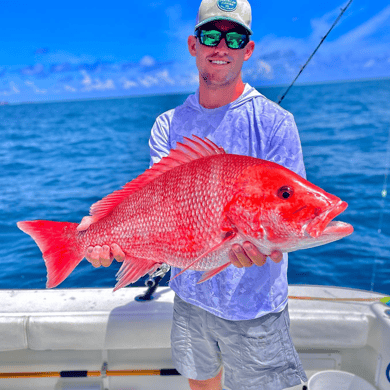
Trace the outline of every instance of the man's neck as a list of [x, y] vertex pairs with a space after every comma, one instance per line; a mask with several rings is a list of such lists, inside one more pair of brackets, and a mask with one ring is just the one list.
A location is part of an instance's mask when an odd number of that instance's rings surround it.
[[241, 80], [235, 84], [231, 85], [214, 87], [214, 88], [209, 86], [205, 83], [201, 82], [199, 86], [199, 101], [202, 106], [209, 109], [217, 108], [228, 104], [232, 102], [238, 98], [243, 92], [245, 88], [245, 84]]

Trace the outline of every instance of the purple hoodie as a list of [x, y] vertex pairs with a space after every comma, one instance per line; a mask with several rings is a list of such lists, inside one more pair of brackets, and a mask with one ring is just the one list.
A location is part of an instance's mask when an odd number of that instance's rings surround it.
[[[183, 104], [160, 115], [153, 126], [150, 139], [151, 165], [169, 154], [169, 150], [175, 147], [177, 141], [181, 142], [184, 136], [191, 138], [191, 134], [208, 138], [229, 153], [252, 156], [278, 163], [302, 176], [306, 177], [298, 131], [292, 114], [266, 98], [247, 83], [242, 95], [230, 104], [213, 109], [206, 109], [199, 104], [199, 91], [189, 96]], [[230, 320], [245, 320], [257, 318], [266, 314], [283, 310], [287, 303], [288, 286], [287, 277], [288, 255], [284, 253], [282, 262], [276, 264], [268, 258], [266, 264], [261, 267], [254, 265], [248, 268], [238, 268], [232, 265], [204, 283], [196, 285], [203, 272], [188, 270], [170, 282], [170, 286], [184, 301], [202, 308], [220, 317]], [[171, 267], [171, 277], [180, 272], [179, 268]]]

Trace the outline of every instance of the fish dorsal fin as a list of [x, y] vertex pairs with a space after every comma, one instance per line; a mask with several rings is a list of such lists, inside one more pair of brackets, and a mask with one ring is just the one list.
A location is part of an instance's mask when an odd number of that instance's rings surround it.
[[103, 218], [107, 217], [113, 210], [117, 206], [130, 195], [134, 193], [164, 173], [178, 166], [186, 164], [190, 162], [201, 158], [219, 154], [225, 154], [225, 150], [206, 138], [202, 139], [192, 134], [193, 140], [183, 136], [184, 143], [177, 143], [177, 147], [170, 151], [169, 155], [163, 158], [142, 174], [130, 182], [123, 186], [123, 188], [112, 193], [92, 205], [90, 209], [90, 216], [84, 217], [76, 229], [82, 231], [87, 229], [91, 224], [96, 222]]

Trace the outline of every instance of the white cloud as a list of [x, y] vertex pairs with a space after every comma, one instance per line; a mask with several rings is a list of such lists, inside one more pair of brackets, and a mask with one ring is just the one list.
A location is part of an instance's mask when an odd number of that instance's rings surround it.
[[39, 64], [34, 64], [36, 65], [26, 67], [20, 70], [21, 74], [28, 76], [33, 76], [41, 74], [45, 73], [44, 72], [44, 67], [42, 64], [38, 63]]
[[169, 72], [167, 69], [165, 69], [161, 71], [157, 73], [156, 72], [156, 77], [160, 79], [160, 81], [167, 83], [165, 84], [174, 85], [175, 83], [175, 81], [170, 77]]
[[390, 6], [388, 6], [376, 15], [352, 30], [342, 36], [333, 43], [341, 46], [355, 44], [360, 44], [362, 40], [366, 39], [371, 35], [378, 31], [381, 27], [390, 25]]
[[17, 85], [16, 85], [12, 80], [9, 84], [12, 91], [12, 92], [17, 94], [21, 92], [20, 91]]
[[198, 84], [199, 82], [199, 73], [193, 72], [192, 72], [189, 77], [189, 84]]
[[318, 18], [311, 19], [310, 22], [311, 28], [312, 26], [311, 40], [319, 42], [322, 38], [327, 32], [330, 28], [340, 13], [340, 8], [337, 8], [323, 15], [322, 17]]
[[273, 70], [271, 65], [265, 61], [261, 60], [260, 59], [257, 63], [258, 71], [260, 75], [267, 79], [273, 79], [274, 77], [274, 75]]
[[138, 85], [136, 82], [129, 80], [124, 77], [122, 79], [121, 77], [122, 88], [125, 89], [129, 89], [135, 87], [139, 86]]
[[[364, 22], [334, 40], [331, 39], [337, 32], [337, 25], [330, 36], [326, 39], [299, 79], [304, 81], [337, 78], [348, 76], [357, 78], [372, 76], [376, 72], [380, 74], [386, 73], [384, 66], [385, 61], [390, 55], [390, 47], [388, 26], [390, 26], [390, 5], [386, 7]], [[276, 79], [280, 81], [287, 81], [295, 76], [338, 16], [340, 10], [336, 9], [318, 18], [311, 20], [312, 32], [307, 38], [280, 37], [273, 35], [264, 36], [260, 41], [256, 42], [256, 47], [254, 55], [245, 68], [244, 74], [252, 80], [261, 79], [266, 80]], [[264, 63], [270, 65], [269, 69]]]
[[374, 66], [376, 62], [374, 61], [376, 60], [371, 59], [367, 61], [363, 66], [363, 67], [368, 68], [370, 68]]
[[47, 90], [41, 89], [38, 88], [34, 83], [35, 82], [29, 81], [25, 81], [25, 84], [33, 89], [35, 93], [42, 94], [48, 93], [47, 92]]
[[159, 82], [157, 78], [149, 75], [148, 75], [138, 79], [139, 83], [148, 88], [152, 87], [153, 86], [158, 84]]
[[69, 85], [64, 85], [64, 88], [66, 91], [75, 92], [77, 91], [77, 89]]
[[140, 61], [140, 65], [142, 66], [149, 67], [155, 65], [156, 62], [154, 58], [149, 55], [145, 55]]
[[308, 44], [309, 39], [296, 38], [292, 37], [278, 37], [272, 34], [264, 36], [260, 41], [256, 42], [255, 52], [255, 58], [258, 52], [261, 55], [257, 56], [268, 62], [278, 60], [282, 60], [287, 57], [291, 57], [292, 55], [301, 56], [305, 57], [310, 50], [314, 49], [313, 45]]
[[84, 77], [82, 81], [80, 82], [87, 87], [91, 86], [92, 84], [92, 80], [90, 76], [88, 75], [86, 71], [81, 71], [81, 73], [83, 76]]
[[9, 84], [8, 88], [4, 89], [5, 90], [0, 90], [0, 95], [7, 96], [15, 94], [19, 94], [20, 92], [19, 88], [12, 80]]
[[195, 72], [188, 72], [188, 73], [177, 76], [175, 80], [176, 81], [176, 85], [185, 86], [189, 86], [198, 85], [199, 83], [199, 74]]
[[[176, 85], [177, 83], [170, 75], [168, 69], [164, 69], [157, 72], [152, 75], [145, 75], [138, 78], [138, 83], [147, 88], [149, 88], [158, 85]], [[134, 83], [134, 86], [138, 85], [134, 82], [130, 82], [130, 83]]]
[[261, 60], [259, 61], [258, 62], [259, 69], [265, 70], [263, 71], [268, 74], [272, 72], [272, 68], [271, 65], [264, 61]]
[[271, 64], [261, 59], [257, 59], [254, 65], [244, 69], [242, 73], [244, 79], [250, 78], [253, 82], [253, 80], [266, 79], [270, 80], [274, 78], [274, 72], [272, 67]]
[[81, 82], [84, 86], [85, 87], [81, 90], [84, 91], [90, 91], [95, 90], [99, 91], [110, 90], [116, 89], [115, 85], [112, 79], [108, 79], [104, 81], [102, 81], [98, 78], [96, 78], [92, 80], [91, 78], [85, 70], [82, 70], [81, 73], [82, 74], [84, 78]]
[[96, 83], [94, 87], [94, 88], [98, 90], [105, 90], [109, 89], [111, 90], [115, 89], [115, 87], [114, 83], [112, 79], [108, 79], [104, 82], [102, 82], [98, 79], [96, 79]]

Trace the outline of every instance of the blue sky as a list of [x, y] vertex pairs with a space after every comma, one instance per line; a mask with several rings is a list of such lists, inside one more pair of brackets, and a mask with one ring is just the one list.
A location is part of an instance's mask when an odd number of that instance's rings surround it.
[[[196, 15], [200, 2], [196, 0], [111, 1], [107, 3], [80, 0], [68, 2], [0, 0], [1, 43], [0, 48], [0, 101], [21, 102], [124, 96], [159, 93], [192, 92], [197, 88], [198, 77], [194, 59], [187, 51], [187, 36], [192, 33]], [[323, 2], [305, 0], [264, 2], [251, 0], [252, 7], [255, 54], [243, 67], [243, 80], [255, 86], [287, 84], [291, 81], [337, 17], [346, 1], [330, 0]], [[317, 53], [300, 78], [299, 82], [315, 82], [390, 77], [390, 6], [388, 0], [355, 0]]]

